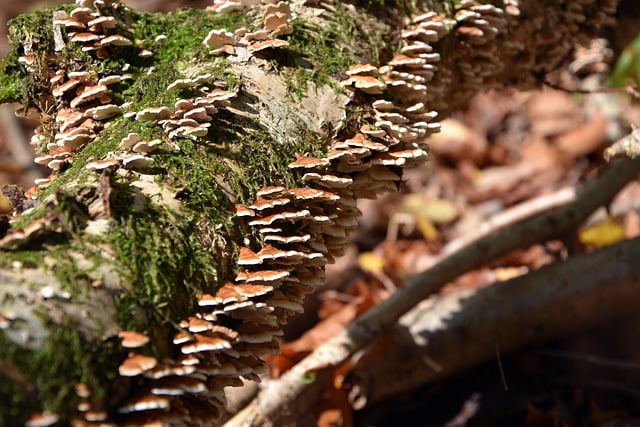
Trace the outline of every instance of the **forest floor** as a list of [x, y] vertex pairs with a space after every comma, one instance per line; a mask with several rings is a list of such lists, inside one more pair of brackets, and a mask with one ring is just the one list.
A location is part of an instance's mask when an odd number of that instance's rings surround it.
[[[290, 320], [283, 345], [283, 355], [269, 358], [272, 376], [276, 377], [360, 314], [386, 298], [412, 274], [426, 270], [466, 238], [499, 218], [505, 228], [538, 207], [563, 203], [569, 190], [578, 188], [604, 166], [603, 152], [609, 144], [628, 133], [632, 123], [640, 123], [640, 108], [626, 93], [578, 93], [546, 87], [530, 92], [501, 91], [478, 94], [465, 107], [443, 122], [442, 131], [430, 140], [432, 161], [406, 173], [401, 192], [361, 203], [362, 218], [345, 256], [329, 267], [327, 285], [308, 299], [306, 313]], [[526, 348], [514, 354], [496, 354], [495, 359], [436, 383], [426, 384], [374, 405], [354, 401], [348, 390], [336, 388], [314, 412], [318, 426], [523, 426], [640, 426], [640, 309], [638, 316], [599, 326], [576, 335]], [[640, 236], [640, 185], [636, 180], [620, 192], [609, 209], [596, 212], [573, 236], [518, 250], [456, 279], [440, 292], [445, 293], [477, 289], [533, 271], [577, 253], [587, 252], [622, 240]], [[34, 179], [48, 174], [33, 164], [29, 138], [37, 120], [16, 119], [13, 105], [0, 107], [0, 186], [16, 183], [28, 189]], [[574, 62], [574, 70], [590, 76], [581, 78], [560, 74], [551, 78], [557, 87], [588, 89], [599, 87], [612, 59], [605, 46], [595, 44]], [[0, 17], [3, 21], [23, 10], [56, 2], [34, 1], [12, 2], [0, 0]], [[132, 6], [149, 10], [167, 10], [186, 4], [198, 7], [210, 3], [149, 0], [128, 1]], [[589, 68], [581, 68], [580, 60], [590, 56]], [[0, 41], [0, 53], [6, 52], [6, 41]]]

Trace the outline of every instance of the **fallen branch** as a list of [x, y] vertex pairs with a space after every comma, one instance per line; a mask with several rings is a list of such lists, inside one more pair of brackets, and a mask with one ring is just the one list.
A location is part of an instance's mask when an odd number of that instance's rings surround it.
[[[596, 179], [586, 185], [574, 203], [542, 215], [519, 222], [494, 234], [478, 240], [446, 258], [428, 270], [408, 279], [406, 284], [388, 299], [371, 309], [342, 332], [318, 348], [309, 356], [276, 381], [271, 382], [247, 407], [228, 422], [227, 426], [252, 425], [256, 426], [271, 425], [280, 425], [292, 414], [305, 413], [328, 383], [330, 370], [370, 343], [383, 331], [388, 328], [420, 301], [427, 298], [455, 278], [515, 249], [528, 247], [533, 244], [571, 233], [598, 207], [609, 204], [614, 197], [640, 171], [640, 159], [622, 159], [613, 163]], [[310, 374], [314, 376], [314, 381], [309, 381]]]
[[522, 276], [476, 290], [463, 290], [427, 300], [402, 317], [396, 326], [374, 342], [360, 358], [349, 376], [351, 387], [350, 400], [361, 407], [416, 388], [426, 383], [446, 377], [493, 358], [498, 354], [505, 354], [532, 344], [569, 335], [612, 320], [635, 314], [640, 303], [640, 262], [640, 238], [635, 238], [586, 255], [582, 254]]
[[550, 194], [545, 194], [535, 198], [525, 201], [496, 214], [481, 223], [477, 229], [470, 233], [465, 234], [459, 238], [448, 243], [441, 251], [440, 256], [443, 257], [455, 252], [473, 242], [496, 232], [497, 231], [517, 222], [541, 213], [550, 211], [552, 209], [567, 205], [576, 200], [576, 189], [572, 187], [567, 187], [554, 192]]

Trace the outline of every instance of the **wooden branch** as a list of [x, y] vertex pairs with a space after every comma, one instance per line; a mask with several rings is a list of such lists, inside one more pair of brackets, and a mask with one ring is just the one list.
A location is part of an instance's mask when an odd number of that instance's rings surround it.
[[[393, 2], [381, 18], [378, 2], [328, 0], [257, 3], [225, 16], [230, 2], [214, 2], [218, 12], [185, 10], [166, 15], [137, 13], [116, 0], [76, 0], [76, 6], [40, 12], [14, 20], [10, 32], [15, 47], [0, 63], [0, 101], [20, 99], [42, 113], [42, 125], [36, 132], [37, 160], [58, 172], [38, 184], [43, 204], [12, 219], [12, 228], [0, 237], [0, 270], [11, 283], [0, 287], [0, 344], [8, 349], [0, 367], [0, 423], [21, 423], [47, 409], [63, 423], [100, 421], [132, 425], [179, 423], [193, 425], [213, 424], [224, 405], [223, 387], [256, 378], [266, 367], [258, 356], [277, 350], [281, 326], [290, 314], [302, 309], [303, 296], [323, 281], [325, 264], [341, 254], [357, 221], [356, 199], [396, 189], [401, 168], [426, 160], [426, 137], [440, 127], [436, 122], [479, 90], [509, 86], [529, 88], [540, 84], [541, 76], [564, 63], [576, 44], [588, 40], [613, 18], [616, 0], [594, 0], [594, 5], [565, 8], [535, 0], [483, 2]], [[370, 340], [367, 331], [352, 330], [357, 342]], [[35, 324], [37, 336], [28, 331]]]
[[612, 320], [636, 314], [640, 301], [640, 237], [592, 253], [582, 254], [522, 276], [476, 290], [459, 291], [426, 300], [403, 316], [393, 329], [386, 332], [365, 350], [350, 373], [348, 381], [353, 386], [349, 398], [360, 405], [372, 404], [430, 382], [455, 374], [480, 363], [536, 343], [569, 335]]
[[498, 213], [480, 223], [478, 228], [446, 244], [438, 255], [443, 258], [472, 243], [478, 240], [512, 224], [559, 207], [568, 205], [576, 199], [576, 189], [573, 187], [561, 189], [552, 193], [539, 196], [530, 200], [525, 201]]
[[[553, 211], [519, 222], [492, 235], [482, 238], [452, 254], [428, 270], [408, 279], [404, 286], [389, 298], [367, 312], [355, 321], [341, 333], [318, 348], [279, 379], [268, 384], [253, 402], [227, 425], [234, 426], [243, 425], [247, 420], [253, 425], [276, 425], [289, 414], [306, 412], [317, 398], [322, 388], [328, 386], [329, 372], [359, 350], [364, 348], [386, 329], [390, 328], [398, 319], [420, 301], [424, 300], [452, 280], [461, 275], [515, 249], [524, 248], [535, 243], [570, 234], [593, 212], [600, 206], [606, 206], [621, 189], [640, 172], [640, 159], [632, 160], [624, 159], [613, 163], [596, 179], [586, 184], [575, 202]], [[316, 381], [308, 381], [309, 374], [314, 377]]]

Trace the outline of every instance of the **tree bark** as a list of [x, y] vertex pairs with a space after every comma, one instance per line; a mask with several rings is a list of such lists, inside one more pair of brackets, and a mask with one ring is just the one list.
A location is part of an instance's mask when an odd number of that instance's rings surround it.
[[[264, 371], [259, 355], [277, 350], [278, 329], [290, 313], [301, 310], [301, 298], [323, 280], [324, 265], [340, 255], [357, 218], [356, 199], [395, 189], [403, 167], [425, 160], [425, 138], [438, 127], [436, 122], [479, 90], [506, 86], [533, 87], [547, 72], [561, 65], [575, 45], [593, 36], [614, 12], [615, 0], [540, 5], [538, 1], [497, 1], [495, 6], [470, 2], [293, 2], [248, 7], [237, 12], [209, 11], [181, 11], [164, 15], [138, 13], [116, 2], [79, 0], [75, 6], [41, 11], [17, 19], [11, 26], [12, 51], [0, 64], [0, 101], [19, 100], [42, 113], [42, 125], [33, 140], [40, 154], [36, 160], [55, 169], [55, 175], [39, 183], [38, 201], [4, 191], [15, 207], [10, 229], [0, 234], [0, 342], [6, 350], [0, 361], [0, 425], [18, 425], [56, 420], [83, 426], [102, 422], [135, 425], [155, 421], [169, 425], [213, 425], [224, 403], [223, 388]], [[374, 67], [348, 68], [359, 63]], [[138, 337], [121, 333], [136, 330]]]

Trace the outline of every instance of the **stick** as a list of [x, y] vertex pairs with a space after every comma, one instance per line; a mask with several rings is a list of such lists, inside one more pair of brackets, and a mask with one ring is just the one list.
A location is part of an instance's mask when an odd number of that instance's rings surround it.
[[[276, 381], [269, 383], [251, 404], [228, 422], [226, 426], [258, 426], [281, 425], [288, 415], [305, 413], [328, 382], [330, 369], [342, 363], [354, 353], [373, 341], [384, 329], [388, 328], [420, 301], [436, 292], [447, 283], [464, 273], [474, 269], [515, 249], [522, 248], [572, 232], [594, 211], [600, 206], [607, 205], [624, 186], [640, 172], [640, 159], [621, 159], [608, 166], [599, 177], [586, 185], [576, 201], [568, 206], [523, 221], [476, 241], [447, 257], [426, 271], [409, 278], [404, 286], [389, 298], [371, 309], [340, 333], [320, 347]], [[313, 373], [316, 381], [309, 381], [309, 373]]]
[[529, 345], [566, 336], [615, 319], [637, 314], [640, 298], [640, 238], [622, 242], [592, 253], [577, 255], [564, 262], [555, 263], [525, 275], [478, 289], [459, 291], [431, 298], [405, 314], [395, 327], [368, 347], [349, 374], [349, 382], [355, 392], [349, 396], [360, 405], [370, 405], [409, 391], [420, 386], [461, 372], [480, 363], [496, 358], [496, 344], [501, 356]]

